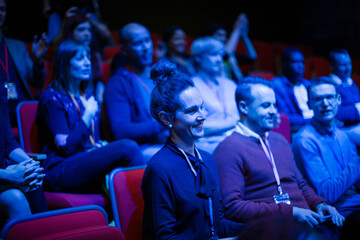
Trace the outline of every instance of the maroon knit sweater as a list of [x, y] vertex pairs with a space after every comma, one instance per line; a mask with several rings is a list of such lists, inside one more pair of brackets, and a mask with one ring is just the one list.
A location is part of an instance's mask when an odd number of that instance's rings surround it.
[[220, 190], [222, 198], [225, 216], [231, 220], [243, 222], [259, 216], [277, 213], [283, 214], [292, 215], [292, 206], [303, 208], [314, 209], [320, 203], [325, 201], [323, 198], [319, 197], [307, 183], [298, 170], [294, 161], [292, 152], [287, 141], [279, 134], [270, 132], [269, 137], [269, 142], [278, 171], [280, 178], [282, 188], [284, 193], [288, 193], [291, 201], [291, 206], [284, 203], [278, 204], [274, 204], [273, 195], [278, 194], [275, 178], [270, 163], [263, 150], [260, 143], [257, 139], [251, 137], [247, 137], [235, 132], [220, 144], [214, 153], [219, 168], [220, 178]]

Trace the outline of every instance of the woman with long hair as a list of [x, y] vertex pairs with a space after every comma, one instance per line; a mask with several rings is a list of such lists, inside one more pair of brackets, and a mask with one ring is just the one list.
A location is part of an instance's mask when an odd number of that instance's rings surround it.
[[46, 174], [45, 185], [55, 190], [82, 192], [98, 192], [105, 175], [118, 166], [131, 166], [144, 164], [141, 152], [136, 142], [125, 139], [112, 142], [108, 144], [100, 139], [99, 118], [100, 120], [101, 109], [94, 96], [84, 92], [91, 77], [90, 48], [73, 40], [67, 40], [59, 46], [55, 55], [52, 83], [44, 92], [40, 98], [36, 120], [40, 144], [47, 157], [43, 164]]

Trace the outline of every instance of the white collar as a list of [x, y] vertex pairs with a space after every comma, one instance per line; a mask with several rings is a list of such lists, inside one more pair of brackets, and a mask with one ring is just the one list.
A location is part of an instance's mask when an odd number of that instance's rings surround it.
[[330, 73], [330, 76], [336, 84], [340, 85], [344, 84], [350, 86], [353, 84], [353, 81], [350, 76], [344, 83], [336, 74], [332, 73]]
[[[248, 137], [252, 137], [257, 139], [261, 139], [261, 136], [250, 129], [242, 123], [239, 120], [236, 125], [235, 131], [244, 136]], [[266, 139], [268, 137], [269, 133], [270, 132], [265, 132]]]

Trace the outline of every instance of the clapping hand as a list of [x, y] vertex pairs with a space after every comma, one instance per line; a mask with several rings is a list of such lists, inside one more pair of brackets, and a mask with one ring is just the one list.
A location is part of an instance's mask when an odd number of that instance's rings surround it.
[[42, 33], [42, 34], [39, 40], [37, 35], [34, 36], [32, 44], [32, 53], [35, 59], [35, 60], [39, 61], [46, 53], [48, 48], [47, 37], [45, 33]]
[[332, 216], [331, 219], [333, 223], [339, 227], [343, 226], [343, 223], [345, 219], [336, 209], [336, 208], [329, 205], [325, 203], [320, 203], [316, 208], [317, 212], [323, 219], [324, 215], [330, 215]]

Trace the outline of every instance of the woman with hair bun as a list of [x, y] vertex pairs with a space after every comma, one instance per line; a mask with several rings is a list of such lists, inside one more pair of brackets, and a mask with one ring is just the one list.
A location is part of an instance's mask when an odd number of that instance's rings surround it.
[[142, 183], [142, 191], [145, 204], [143, 222], [143, 239], [215, 239], [219, 237], [236, 236], [240, 230], [242, 224], [229, 221], [225, 219], [222, 210], [219, 192], [219, 180], [216, 162], [210, 154], [196, 148], [194, 142], [204, 134], [203, 125], [205, 120], [204, 109], [204, 103], [199, 92], [194, 86], [193, 82], [186, 76], [177, 72], [175, 64], [163, 60], [154, 65], [151, 72], [151, 77], [156, 84], [151, 97], [151, 113], [154, 118], [169, 129], [170, 135], [164, 147], [151, 158], [145, 171]]

